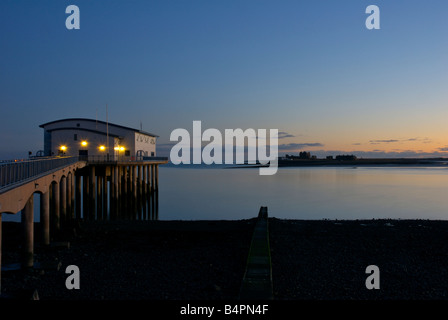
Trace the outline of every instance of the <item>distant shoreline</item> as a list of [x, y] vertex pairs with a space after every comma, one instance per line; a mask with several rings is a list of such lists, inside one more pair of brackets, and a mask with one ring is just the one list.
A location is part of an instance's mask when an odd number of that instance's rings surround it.
[[[354, 160], [319, 159], [278, 159], [278, 167], [306, 167], [321, 166], [334, 167], [347, 166], [351, 167], [356, 166], [431, 166], [448, 167], [448, 158], [362, 158]], [[170, 163], [165, 167], [192, 168], [224, 168], [228, 169], [251, 168], [265, 167], [270, 165], [263, 165], [259, 163], [255, 164], [250, 164], [246, 163], [242, 164], [214, 164], [210, 165], [202, 164], [183, 164], [175, 165]]]
[[444, 158], [364, 158], [366, 159], [346, 160], [324, 159], [305, 159], [283, 160], [279, 160], [278, 165], [279, 167], [298, 166], [356, 166], [379, 165], [386, 166], [384, 165], [407, 166], [411, 165], [426, 166], [448, 166], [448, 159]]
[[[278, 162], [278, 167], [339, 167], [343, 166], [348, 167], [361, 166], [395, 166], [399, 167], [414, 166], [421, 166], [448, 167], [448, 158], [363, 158], [365, 159], [347, 160], [325, 159], [280, 159]], [[254, 164], [242, 164], [240, 165], [231, 166], [228, 168], [255, 168], [264, 167], [270, 165]]]

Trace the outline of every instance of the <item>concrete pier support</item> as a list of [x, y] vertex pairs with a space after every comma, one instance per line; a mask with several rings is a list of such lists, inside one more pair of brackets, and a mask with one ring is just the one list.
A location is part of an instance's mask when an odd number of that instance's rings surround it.
[[114, 218], [117, 219], [118, 219], [120, 207], [119, 200], [120, 192], [121, 188], [120, 179], [120, 168], [121, 167], [117, 166], [114, 168], [115, 176], [115, 188], [114, 213]]
[[75, 176], [76, 183], [75, 192], [75, 218], [79, 220], [81, 217], [81, 204], [82, 190], [82, 186], [81, 175], [77, 174]]
[[131, 216], [132, 220], [138, 219], [137, 218], [138, 207], [137, 202], [137, 175], [138, 173], [137, 172], [138, 166], [134, 165], [132, 167], [132, 205], [130, 209], [132, 210], [132, 214]]
[[117, 201], [117, 217], [119, 220], [122, 216], [123, 204], [123, 166], [118, 166], [118, 182]]
[[143, 167], [143, 179], [144, 191], [146, 194], [148, 187], [147, 189], [148, 179], [148, 167], [149, 166], [145, 165]]
[[50, 192], [48, 191], [41, 195], [40, 214], [40, 220], [42, 228], [42, 242], [45, 246], [50, 244]]
[[123, 170], [122, 166], [117, 166], [117, 181], [116, 200], [116, 218], [119, 219], [121, 218], [122, 206], [123, 198], [122, 200], [123, 188], [123, 180], [122, 173], [123, 175]]
[[116, 219], [118, 215], [118, 205], [119, 185], [119, 167], [114, 165], [113, 170], [113, 175], [111, 175], [111, 205], [110, 203], [111, 211], [111, 217], [112, 219]]
[[152, 193], [154, 190], [154, 184], [155, 180], [154, 178], [155, 174], [154, 169], [154, 165], [150, 165], [151, 180], [150, 185], [151, 186], [150, 189]]
[[129, 174], [128, 187], [128, 204], [126, 210], [127, 210], [128, 218], [131, 220], [133, 220], [134, 214], [134, 210], [133, 191], [133, 180], [134, 180], [133, 176], [134, 170], [134, 166], [130, 165], [128, 170]]
[[143, 179], [144, 189], [144, 193], [146, 194], [148, 190], [148, 186], [149, 180], [148, 181], [149, 170], [148, 165], [144, 165], [143, 168]]
[[123, 199], [123, 166], [118, 166], [118, 178], [117, 176], [118, 188], [116, 193], [117, 195], [117, 217], [118, 219], [122, 217], [122, 213], [123, 205], [122, 207]]
[[142, 207], [142, 219], [145, 220], [147, 219], [147, 180], [147, 174], [148, 172], [147, 165], [143, 165], [142, 168], [142, 179], [141, 183], [142, 183], [141, 189], [142, 193], [141, 197]]
[[96, 196], [96, 208], [97, 220], [102, 220], [102, 207], [103, 203], [102, 198], [102, 189], [103, 185], [102, 180], [103, 180], [103, 176], [99, 175], [97, 177]]
[[146, 165], [146, 183], [145, 187], [146, 189], [146, 194], [149, 195], [151, 191], [151, 187], [150, 183], [151, 179], [151, 169], [150, 171], [151, 166], [150, 165]]
[[[110, 174], [109, 193], [109, 197], [107, 198], [109, 202], [108, 205], [110, 209], [109, 216], [110, 219], [114, 219], [114, 209], [113, 202], [114, 204], [115, 186], [115, 166], [111, 166], [110, 169]], [[107, 177], [106, 176], [106, 181], [107, 181]], [[106, 183], [107, 186], [107, 182]]]
[[128, 168], [127, 166], [123, 166], [123, 190], [122, 198], [123, 200], [122, 210], [122, 214], [124, 217], [128, 217], [128, 212], [129, 214], [128, 207], [128, 181]]
[[52, 183], [52, 198], [53, 206], [52, 223], [54, 232], [57, 233], [60, 231], [60, 187], [58, 183], [54, 183], [53, 185]]
[[69, 173], [66, 177], [66, 206], [65, 215], [62, 220], [62, 224], [66, 226], [67, 226], [70, 220], [70, 213], [72, 204], [71, 201], [71, 176]]
[[64, 228], [66, 225], [67, 205], [67, 178], [63, 176], [60, 182], [60, 222], [61, 228]]
[[82, 217], [84, 220], [88, 220], [89, 216], [89, 200], [88, 202], [89, 196], [89, 176], [86, 175], [82, 177], [83, 183], [83, 188], [82, 205]]
[[105, 168], [105, 172], [102, 178], [102, 185], [101, 189], [102, 197], [102, 219], [107, 219], [108, 217], [108, 193], [109, 195], [108, 188], [108, 181], [107, 176], [108, 168]]
[[33, 194], [28, 200], [24, 208], [21, 212], [21, 219], [23, 234], [22, 261], [22, 268], [29, 268], [34, 266], [34, 220], [34, 199]]
[[96, 181], [95, 170], [95, 166], [90, 166], [89, 188], [89, 197], [88, 201], [89, 205], [89, 219], [94, 220], [95, 220], [95, 208], [96, 188]]
[[71, 174], [70, 175], [70, 210], [68, 216], [68, 217], [71, 223], [75, 217], [75, 177], [73, 173]]
[[143, 214], [142, 209], [143, 205], [142, 202], [143, 196], [142, 198], [143, 189], [143, 185], [142, 181], [143, 177], [143, 166], [139, 164], [138, 169], [137, 189], [137, 205], [138, 219], [141, 220], [143, 219]]
[[158, 190], [158, 175], [159, 169], [158, 171], [159, 166], [157, 165], [155, 165], [155, 190]]
[[70, 218], [71, 204], [72, 206], [71, 199], [71, 174], [68, 174], [66, 178], [66, 188], [67, 192], [66, 197], [66, 212], [63, 224], [67, 225], [69, 222]]

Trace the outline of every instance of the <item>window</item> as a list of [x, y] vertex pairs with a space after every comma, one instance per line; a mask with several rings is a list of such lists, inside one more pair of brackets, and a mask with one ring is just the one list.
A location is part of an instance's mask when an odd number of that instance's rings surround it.
[[77, 137], [78, 138], [76, 133], [75, 135], [74, 133], [74, 140], [77, 141]]
[[77, 123], [77, 127], [80, 127], [80, 123]]
[[130, 150], [125, 150], [125, 156], [130, 156]]

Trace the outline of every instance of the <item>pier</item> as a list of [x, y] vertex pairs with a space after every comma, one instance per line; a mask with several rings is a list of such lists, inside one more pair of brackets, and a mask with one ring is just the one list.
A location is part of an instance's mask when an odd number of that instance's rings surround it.
[[[23, 239], [21, 268], [30, 268], [34, 267], [34, 194], [40, 194], [40, 221], [42, 237], [40, 240], [43, 245], [50, 245], [51, 240], [59, 237], [72, 228], [75, 222], [86, 220], [117, 220], [121, 219], [140, 220], [158, 219], [158, 166], [168, 162], [168, 158], [162, 157], [74, 156], [58, 156], [56, 157], [39, 157], [32, 159], [0, 162], [0, 271], [1, 262], [2, 215], [21, 213], [21, 222], [23, 230]], [[0, 273], [0, 294], [1, 292], [1, 271]]]

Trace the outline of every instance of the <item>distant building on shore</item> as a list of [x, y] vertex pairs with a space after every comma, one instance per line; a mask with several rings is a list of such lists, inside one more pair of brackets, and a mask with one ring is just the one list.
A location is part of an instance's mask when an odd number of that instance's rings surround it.
[[299, 156], [297, 156], [286, 154], [285, 157], [286, 159], [291, 160], [299, 160], [297, 159], [306, 160], [314, 160], [318, 158], [314, 155], [312, 155], [310, 154], [312, 153], [303, 151], [299, 153]]
[[337, 155], [336, 158], [336, 160], [345, 161], [357, 160], [357, 157], [354, 155]]
[[303, 151], [305, 152], [300, 152], [299, 155], [299, 159], [311, 159], [311, 155], [310, 152], [307, 152]]
[[156, 156], [156, 140], [158, 136], [154, 134], [140, 130], [106, 122], [92, 119], [76, 118], [70, 118], [48, 122], [39, 126], [44, 129], [44, 156], [64, 155], [71, 156], [102, 156], [147, 157]]

